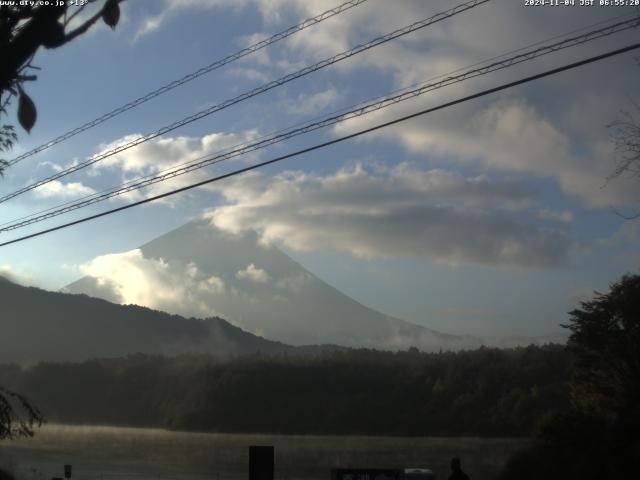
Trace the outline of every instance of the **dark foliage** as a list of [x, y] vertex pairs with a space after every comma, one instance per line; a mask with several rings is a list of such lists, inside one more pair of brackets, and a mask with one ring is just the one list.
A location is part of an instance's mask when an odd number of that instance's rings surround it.
[[[0, 151], [6, 151], [10, 150], [17, 139], [17, 135], [13, 126], [11, 125], [0, 125]], [[3, 175], [4, 170], [8, 164], [6, 160], [0, 159], [0, 175]], [[0, 110], [0, 114], [2, 113]]]
[[33, 436], [33, 430], [35, 426], [40, 426], [43, 420], [42, 416], [37, 408], [32, 405], [24, 396], [4, 388], [0, 387], [0, 440], [8, 438], [9, 439], [17, 437], [28, 437]]
[[[607, 178], [607, 182], [619, 177], [624, 176], [637, 179], [640, 175], [640, 105], [631, 98], [629, 101], [631, 107], [621, 111], [617, 119], [608, 125], [612, 142], [614, 146], [617, 160], [615, 168], [611, 175]], [[640, 213], [636, 212], [629, 214], [625, 214], [617, 212], [620, 216], [628, 220], [640, 218]], [[640, 57], [637, 57], [638, 64], [640, 65]]]
[[[3, 2], [0, 6], [0, 116], [6, 113], [13, 97], [18, 97], [17, 119], [22, 127], [29, 132], [36, 122], [37, 112], [35, 103], [24, 90], [24, 83], [38, 79], [32, 72], [39, 69], [32, 65], [32, 60], [40, 47], [51, 49], [60, 47], [83, 34], [101, 19], [114, 29], [120, 17], [119, 4], [124, 0], [105, 0], [101, 8], [85, 21], [72, 28], [72, 20], [92, 2], [77, 6], [71, 6], [67, 1], [57, 5], [37, 4], [40, 2]], [[0, 151], [9, 150], [17, 138], [11, 125], [0, 125]], [[0, 175], [7, 164], [6, 160], [0, 160]]]
[[619, 282], [612, 285], [609, 293], [603, 294], [597, 293], [595, 299], [581, 304], [581, 308], [570, 312], [570, 322], [567, 326], [572, 332], [569, 341], [569, 348], [575, 353], [577, 361], [572, 386], [572, 400], [577, 408], [615, 419], [630, 417], [637, 417], [640, 406], [640, 275], [624, 276]]
[[608, 294], [597, 293], [593, 300], [581, 303], [581, 308], [570, 312], [570, 321], [567, 326], [572, 331], [568, 347], [575, 354], [576, 362], [571, 382], [571, 408], [550, 416], [540, 425], [529, 448], [512, 458], [502, 474], [502, 479], [574, 479], [635, 478], [640, 470], [640, 275], [629, 275], [612, 285]]
[[530, 447], [512, 457], [499, 478], [525, 480], [533, 479], [584, 480], [595, 480], [621, 478], [634, 478], [640, 470], [640, 444], [637, 438], [637, 429], [634, 435], [624, 423], [611, 423], [599, 416], [591, 415], [576, 409], [567, 410], [549, 417], [533, 439]]
[[9, 384], [33, 397], [50, 420], [56, 422], [150, 426], [199, 431], [401, 435], [456, 435], [527, 436], [540, 416], [551, 409], [561, 409], [567, 406], [567, 383], [571, 366], [570, 355], [560, 346], [531, 347], [512, 350], [483, 349], [456, 353], [426, 354], [413, 350], [395, 353], [366, 350], [338, 351], [307, 357], [280, 355], [249, 355], [230, 360], [217, 360], [210, 357], [191, 356], [172, 358], [138, 355], [121, 359], [97, 360], [74, 364], [42, 363], [25, 370], [14, 365], [0, 368], [0, 382]]
[[615, 170], [611, 176], [613, 178], [626, 174], [637, 177], [640, 173], [640, 121], [637, 116], [640, 112], [640, 106], [632, 101], [635, 112], [627, 110], [621, 112], [620, 117], [609, 125], [611, 136], [618, 158], [618, 162]]
[[0, 480], [15, 480], [13, 476], [8, 472], [4, 470], [0, 469]]

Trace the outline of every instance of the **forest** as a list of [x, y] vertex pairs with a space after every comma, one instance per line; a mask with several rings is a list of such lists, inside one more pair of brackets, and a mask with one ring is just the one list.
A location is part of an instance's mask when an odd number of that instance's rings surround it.
[[0, 384], [22, 393], [41, 409], [46, 421], [58, 423], [159, 427], [180, 430], [221, 432], [395, 435], [410, 436], [528, 436], [544, 415], [567, 408], [568, 386], [573, 359], [563, 346], [547, 345], [512, 349], [481, 348], [474, 351], [423, 353], [414, 348], [396, 353], [363, 349], [327, 351], [316, 355], [256, 354], [224, 359], [198, 355], [169, 357], [140, 354], [121, 358], [91, 360], [80, 363], [40, 363], [26, 368], [15, 365], [0, 365]]

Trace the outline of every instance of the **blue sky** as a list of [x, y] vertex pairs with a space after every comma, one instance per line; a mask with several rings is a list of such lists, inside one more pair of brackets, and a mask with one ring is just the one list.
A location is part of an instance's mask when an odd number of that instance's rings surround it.
[[[98, 256], [129, 250], [204, 213], [217, 228], [233, 233], [254, 229], [324, 280], [363, 303], [386, 313], [448, 332], [487, 335], [540, 335], [559, 331], [567, 311], [626, 272], [638, 271], [640, 223], [621, 219], [613, 210], [632, 211], [640, 199], [638, 179], [618, 179], [601, 188], [616, 163], [607, 125], [640, 96], [637, 86], [640, 67], [631, 53], [602, 62], [493, 95], [197, 191], [7, 247], [0, 251], [1, 271], [29, 283], [56, 290], [80, 277]], [[169, 166], [389, 92], [633, 10], [615, 7], [524, 7], [521, 1], [496, 0], [218, 113], [61, 180], [0, 205], [4, 222]], [[11, 158], [166, 83], [339, 3], [334, 1], [254, 0], [132, 0], [123, 4], [123, 17], [115, 32], [102, 25], [62, 49], [39, 52], [33, 63], [41, 68], [38, 80], [25, 87], [38, 106], [38, 122], [30, 135], [20, 131], [20, 144], [7, 156]], [[453, 1], [372, 0], [264, 50], [203, 77], [8, 169], [0, 185], [4, 194], [138, 134], [144, 134], [355, 45], [453, 6]], [[332, 138], [345, 133], [635, 41], [637, 29], [435, 92], [386, 110], [158, 186], [132, 197], [117, 199], [29, 229], [1, 234], [4, 239], [91, 213]]]

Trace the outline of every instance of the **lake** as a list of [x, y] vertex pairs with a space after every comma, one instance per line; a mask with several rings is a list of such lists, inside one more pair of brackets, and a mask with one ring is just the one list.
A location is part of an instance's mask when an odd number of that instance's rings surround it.
[[448, 479], [450, 457], [457, 456], [462, 458], [463, 469], [475, 480], [489, 479], [499, 470], [511, 453], [524, 445], [525, 439], [499, 438], [471, 438], [328, 436], [294, 435], [256, 435], [177, 432], [155, 429], [90, 426], [47, 425], [39, 430], [34, 438], [0, 442], [0, 467], [13, 471], [19, 480], [49, 480], [53, 477], [63, 477], [63, 464], [73, 464], [73, 480], [205, 480], [233, 480], [248, 477], [248, 446], [253, 445], [275, 445], [275, 479], [329, 480], [331, 468], [389, 468], [426, 467], [435, 471], [439, 479]]

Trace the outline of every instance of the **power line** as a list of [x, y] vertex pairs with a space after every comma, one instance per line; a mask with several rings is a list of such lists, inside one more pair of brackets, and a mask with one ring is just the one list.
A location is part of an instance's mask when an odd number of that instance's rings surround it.
[[242, 155], [309, 132], [372, 112], [440, 88], [472, 78], [490, 73], [561, 50], [635, 27], [639, 18], [635, 18], [548, 45], [480, 68], [471, 70], [459, 75], [446, 77], [440, 82], [422, 84], [419, 88], [404, 91], [399, 94], [386, 97], [379, 101], [359, 104], [357, 108], [296, 127], [283, 130], [270, 136], [265, 136], [255, 142], [240, 144], [213, 155], [206, 155], [181, 165], [167, 169], [155, 175], [151, 175], [127, 182], [114, 189], [110, 189], [59, 205], [38, 213], [12, 221], [0, 225], [0, 232], [12, 230], [32, 224], [136, 190]]
[[332, 145], [415, 118], [440, 110], [444, 109], [497, 92], [588, 64], [640, 48], [640, 42], [560, 67], [556, 68], [495, 87], [408, 115], [386, 122], [325, 142], [240, 169], [145, 199], [126, 205], [37, 232], [5, 242], [0, 243], [0, 247], [9, 245], [79, 224], [148, 203], [179, 193], [244, 173], [297, 156]]
[[215, 164], [240, 156], [325, 127], [377, 111], [446, 86], [491, 73], [571, 47], [582, 44], [636, 27], [640, 17], [630, 19], [610, 25], [548, 45], [543, 46], [457, 75], [441, 76], [442, 80], [430, 83], [426, 82], [411, 90], [403, 90], [396, 94], [385, 97], [380, 100], [360, 104], [355, 108], [325, 117], [317, 121], [308, 122], [261, 138], [256, 141], [243, 143], [213, 154], [205, 155], [184, 164], [172, 167], [156, 174], [129, 181], [117, 187], [83, 197], [26, 217], [20, 218], [0, 225], [0, 232], [13, 230], [46, 220], [136, 190]]
[[364, 3], [369, 0], [350, 0], [338, 6], [328, 10], [312, 18], [307, 19], [300, 23], [261, 41], [255, 43], [239, 51], [227, 56], [169, 83], [164, 85], [153, 91], [119, 107], [101, 116], [48, 141], [33, 149], [24, 153], [8, 162], [9, 166], [13, 165], [24, 159], [34, 155], [104, 122], [193, 80], [253, 53], [341, 13]]
[[267, 83], [261, 86], [175, 122], [159, 129], [154, 132], [138, 138], [95, 156], [46, 178], [19, 189], [0, 198], [1, 203], [48, 183], [85, 168], [106, 158], [146, 142], [154, 138], [201, 119], [214, 113], [285, 84], [380, 45], [466, 11], [492, 0], [470, 0], [445, 11], [391, 32], [329, 58]]

